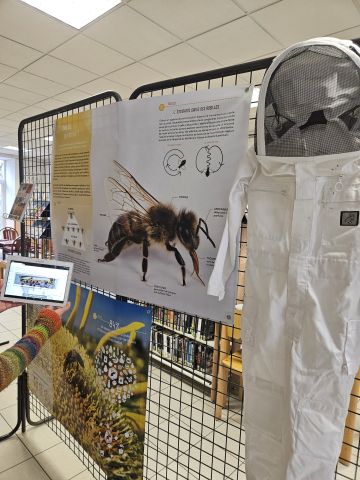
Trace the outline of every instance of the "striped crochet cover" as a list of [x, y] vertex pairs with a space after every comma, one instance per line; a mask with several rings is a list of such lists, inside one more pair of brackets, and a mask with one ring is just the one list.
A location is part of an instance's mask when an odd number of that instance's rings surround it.
[[10, 348], [0, 354], [0, 392], [4, 389], [15, 379], [19, 376], [36, 356], [44, 344], [53, 334], [59, 330], [62, 324], [59, 316], [54, 310], [44, 308], [39, 313], [35, 326], [24, 336]]

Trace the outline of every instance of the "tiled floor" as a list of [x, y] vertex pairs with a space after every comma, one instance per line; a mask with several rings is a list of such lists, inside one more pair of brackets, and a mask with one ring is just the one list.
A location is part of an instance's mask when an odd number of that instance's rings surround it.
[[[147, 413], [144, 480], [245, 480], [244, 465], [244, 453], [245, 433], [241, 428], [240, 402], [236, 399], [231, 400], [230, 410], [223, 410], [223, 421], [214, 421], [214, 405], [203, 391], [152, 365], [150, 372], [150, 377], [147, 404]], [[8, 439], [0, 443], [0, 480], [90, 480], [94, 478], [76, 456], [54, 432], [46, 425], [35, 427], [28, 427], [24, 435], [20, 432]], [[17, 415], [17, 384], [13, 384], [0, 394], [0, 435], [7, 434], [16, 423]], [[0, 342], [6, 340], [15, 341], [21, 333], [20, 309], [12, 309], [0, 315]], [[339, 466], [338, 480], [343, 478], [360, 480], [360, 468], [356, 478], [354, 466]], [[0, 351], [6, 349], [8, 346], [0, 347]]]

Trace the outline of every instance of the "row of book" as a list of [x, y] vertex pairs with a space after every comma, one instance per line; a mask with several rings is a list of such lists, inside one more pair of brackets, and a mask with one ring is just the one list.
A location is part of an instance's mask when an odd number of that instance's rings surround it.
[[215, 323], [212, 321], [187, 314], [170, 310], [160, 307], [154, 307], [153, 316], [155, 322], [162, 325], [168, 329], [191, 335], [195, 338], [205, 341], [212, 340], [214, 339], [214, 333]]
[[204, 373], [211, 374], [212, 370], [213, 354], [213, 348], [206, 345], [200, 344], [195, 341], [180, 334], [172, 333], [163, 329], [160, 327], [154, 327], [152, 330], [151, 347], [152, 351], [156, 353], [163, 358], [178, 364], [182, 367], [188, 367], [194, 370], [200, 371]]

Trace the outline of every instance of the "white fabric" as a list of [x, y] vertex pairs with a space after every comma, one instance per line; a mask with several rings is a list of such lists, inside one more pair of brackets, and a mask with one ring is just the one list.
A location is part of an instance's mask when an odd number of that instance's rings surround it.
[[310, 157], [273, 157], [256, 155], [252, 148], [241, 162], [238, 175], [230, 194], [228, 218], [208, 289], [209, 294], [223, 298], [226, 281], [236, 264], [236, 242], [243, 214], [248, 205], [248, 252], [244, 307], [242, 316], [244, 381], [245, 392], [246, 468], [247, 480], [329, 480], [333, 478], [341, 447], [345, 422], [353, 380], [360, 363], [360, 226], [340, 226], [341, 212], [360, 212], [360, 152]]

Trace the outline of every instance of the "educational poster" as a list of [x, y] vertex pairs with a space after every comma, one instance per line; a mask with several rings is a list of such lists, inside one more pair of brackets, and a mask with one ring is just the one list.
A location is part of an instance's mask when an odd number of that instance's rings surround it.
[[[31, 390], [43, 404], [65, 427], [77, 440], [109, 477], [139, 480], [143, 479], [143, 460], [148, 362], [152, 314], [151, 309], [118, 301], [79, 286], [72, 285], [70, 296], [71, 308], [63, 318], [63, 326], [52, 338], [29, 367], [29, 384]], [[28, 313], [34, 323], [39, 307], [31, 307]]]
[[[55, 226], [55, 242], [60, 243], [59, 247], [65, 250], [71, 249], [72, 257], [76, 257], [78, 261], [74, 260], [79, 271], [82, 258], [78, 254], [92, 248], [92, 212], [93, 200], [92, 193], [90, 156], [91, 146], [92, 111], [86, 111], [75, 115], [63, 118], [57, 122], [54, 151], [55, 155], [52, 167], [52, 197], [54, 201], [52, 208], [52, 227]], [[78, 221], [81, 217], [81, 227]], [[76, 279], [80, 279], [78, 274]]]
[[10, 212], [9, 217], [10, 219], [14, 219], [21, 222], [25, 214], [26, 208], [30, 201], [32, 195], [33, 189], [33, 183], [22, 183], [19, 188], [15, 199]]
[[52, 206], [52, 229], [57, 259], [75, 262], [74, 275], [76, 279], [90, 283], [117, 294], [219, 321], [232, 322], [236, 291], [236, 271], [228, 283], [227, 294], [222, 302], [206, 294], [208, 280], [212, 271], [226, 220], [229, 193], [241, 160], [247, 148], [248, 118], [252, 88], [232, 87], [122, 102], [106, 106], [57, 121], [54, 152]]

